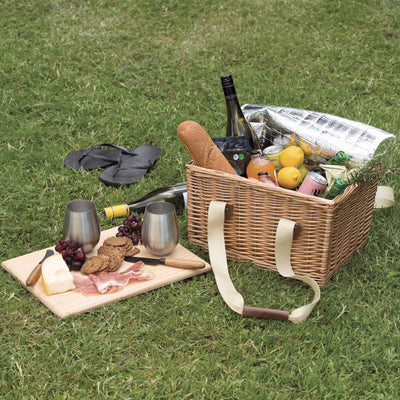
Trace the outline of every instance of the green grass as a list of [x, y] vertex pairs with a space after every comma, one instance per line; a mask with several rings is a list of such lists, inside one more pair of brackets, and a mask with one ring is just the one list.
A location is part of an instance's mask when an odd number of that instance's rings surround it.
[[[396, 0], [213, 1], [209, 0], [129, 1], [5, 1], [0, 2], [0, 84], [1, 92], [0, 125], [1, 200], [0, 217], [0, 257], [2, 261], [53, 245], [61, 237], [64, 209], [69, 200], [81, 198], [93, 200], [98, 208], [135, 200], [156, 187], [185, 180], [185, 164], [190, 158], [176, 136], [176, 128], [182, 120], [195, 119], [214, 137], [225, 134], [226, 112], [219, 76], [232, 72], [241, 103], [269, 104], [315, 110], [365, 122], [399, 135], [400, 7]], [[396, 399], [400, 398], [399, 313], [400, 246], [397, 224], [400, 215], [398, 203], [390, 209], [375, 211], [368, 243], [322, 290], [322, 299], [306, 322], [298, 324], [242, 319], [222, 302], [212, 272], [61, 321], [1, 268], [0, 275], [0, 399]], [[164, 152], [156, 167], [137, 184], [119, 189], [104, 186], [98, 179], [99, 171], [75, 171], [63, 167], [63, 159], [69, 152], [105, 142], [134, 147], [144, 143], [158, 145]], [[232, 278], [248, 304], [292, 309], [307, 302], [311, 292], [303, 286], [247, 264], [230, 262]], [[387, 166], [399, 167], [398, 139], [383, 146], [381, 158]], [[208, 255], [187, 242], [186, 215], [180, 217], [181, 243], [207, 260]], [[381, 181], [399, 191], [398, 175], [388, 175]], [[117, 225], [120, 221], [101, 220], [102, 230]]]

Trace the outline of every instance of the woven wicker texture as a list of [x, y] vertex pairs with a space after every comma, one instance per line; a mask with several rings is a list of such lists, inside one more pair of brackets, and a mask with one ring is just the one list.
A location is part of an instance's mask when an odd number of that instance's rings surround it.
[[354, 252], [364, 246], [368, 238], [377, 186], [376, 181], [361, 185], [348, 187], [343, 194], [332, 200], [306, 195], [228, 174], [196, 166], [192, 162], [186, 165], [188, 198], [188, 233], [190, 242], [208, 250], [207, 235], [207, 220], [210, 201], [215, 200], [224, 201], [234, 206], [232, 216], [226, 221], [224, 228], [226, 251], [228, 257], [251, 262], [259, 266], [276, 270], [274, 251], [276, 230], [280, 218], [285, 218], [296, 222], [296, 230], [292, 246], [291, 261], [293, 270], [296, 274], [313, 277], [320, 286], [326, 285], [341, 266], [349, 262]]

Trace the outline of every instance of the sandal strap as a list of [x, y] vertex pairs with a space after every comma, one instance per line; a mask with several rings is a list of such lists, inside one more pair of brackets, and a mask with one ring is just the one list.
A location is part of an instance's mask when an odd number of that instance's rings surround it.
[[[113, 172], [112, 176], [115, 177], [120, 170], [121, 170], [122, 162], [122, 150], [119, 155], [118, 161]], [[141, 165], [137, 165], [130, 164], [129, 167], [140, 169], [150, 169], [154, 164], [149, 159], [149, 163], [147, 166]]]
[[97, 146], [106, 146], [121, 150], [123, 154], [136, 155], [134, 152], [136, 149], [135, 149], [132, 151], [122, 146], [114, 144], [106, 143], [104, 143]]
[[128, 154], [133, 156], [137, 154], [135, 154], [124, 147], [118, 145], [106, 143], [96, 145], [86, 150], [79, 159], [78, 162], [80, 163], [85, 157], [90, 156], [99, 159], [112, 162], [113, 161], [115, 161], [115, 158], [111, 159], [105, 156], [99, 154], [95, 154], [95, 153], [91, 154], [94, 150], [98, 149], [103, 146], [106, 146], [111, 147], [117, 149], [121, 151], [121, 153]]

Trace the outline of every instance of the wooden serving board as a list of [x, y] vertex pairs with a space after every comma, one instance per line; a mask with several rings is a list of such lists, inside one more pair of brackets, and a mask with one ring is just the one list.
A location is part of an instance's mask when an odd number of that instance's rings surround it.
[[[54, 247], [50, 247], [2, 262], [2, 267], [9, 272], [12, 276], [20, 281], [24, 287], [36, 297], [55, 314], [61, 318], [86, 312], [95, 308], [137, 295], [208, 271], [212, 268], [207, 262], [205, 267], [201, 269], [187, 269], [170, 267], [160, 264], [155, 266], [145, 265], [143, 269], [152, 273], [154, 278], [149, 280], [137, 281], [132, 281], [120, 291], [108, 294], [103, 294], [87, 296], [77, 292], [71, 291], [50, 296], [45, 294], [41, 278], [32, 287], [26, 287], [26, 280], [32, 270], [43, 257], [48, 249], [54, 249]], [[184, 260], [202, 260], [179, 243], [176, 248], [168, 257], [178, 258]], [[97, 248], [101, 246], [104, 240], [109, 237], [115, 236], [118, 228], [111, 228], [101, 233], [101, 237], [99, 243], [93, 251], [86, 255], [89, 256], [97, 254]], [[143, 246], [137, 245], [141, 252], [135, 256], [146, 257], [154, 257]], [[133, 264], [131, 263], [124, 261], [118, 270], [121, 272]], [[72, 274], [85, 275], [76, 271], [72, 271]]]

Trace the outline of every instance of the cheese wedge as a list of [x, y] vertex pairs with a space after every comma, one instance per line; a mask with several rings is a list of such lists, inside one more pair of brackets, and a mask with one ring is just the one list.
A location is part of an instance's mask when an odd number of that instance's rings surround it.
[[48, 296], [59, 293], [65, 292], [75, 288], [73, 281], [73, 276], [64, 260], [63, 259], [61, 254], [56, 254], [52, 256], [47, 258], [42, 264], [42, 280], [45, 292]]

